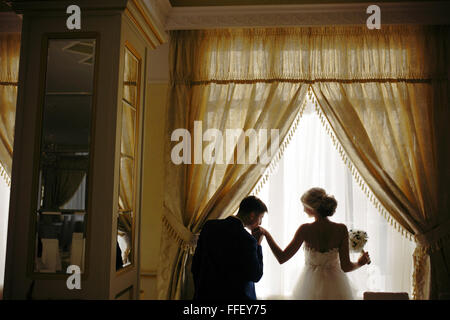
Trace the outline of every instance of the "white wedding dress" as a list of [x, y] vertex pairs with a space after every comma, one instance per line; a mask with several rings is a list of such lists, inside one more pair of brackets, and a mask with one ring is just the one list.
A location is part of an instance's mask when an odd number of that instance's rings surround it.
[[292, 298], [294, 300], [350, 300], [355, 299], [356, 290], [352, 288], [349, 278], [341, 269], [339, 255], [339, 249], [335, 248], [325, 252], [320, 252], [306, 246], [304, 246], [305, 256], [305, 265], [301, 273], [296, 286], [294, 288]]

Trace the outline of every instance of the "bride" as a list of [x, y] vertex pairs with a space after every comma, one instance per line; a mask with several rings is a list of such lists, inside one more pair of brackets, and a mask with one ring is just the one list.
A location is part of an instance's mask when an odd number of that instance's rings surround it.
[[260, 231], [265, 237], [273, 253], [281, 265], [289, 260], [305, 242], [305, 266], [294, 289], [292, 299], [305, 300], [341, 300], [354, 299], [353, 290], [345, 273], [355, 270], [371, 261], [367, 252], [363, 252], [356, 263], [350, 261], [348, 231], [345, 225], [332, 222], [327, 218], [334, 214], [338, 203], [333, 196], [328, 196], [323, 188], [311, 188], [301, 198], [305, 213], [315, 218], [314, 222], [301, 225], [298, 229], [289, 245], [282, 251], [268, 231], [260, 226]]

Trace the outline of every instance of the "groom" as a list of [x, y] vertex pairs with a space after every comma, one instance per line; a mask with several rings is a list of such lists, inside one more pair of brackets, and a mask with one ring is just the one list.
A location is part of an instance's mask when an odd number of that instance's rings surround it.
[[[258, 228], [267, 209], [266, 205], [257, 197], [249, 196], [242, 200], [237, 215], [222, 219], [207, 221], [203, 227], [198, 240], [192, 263], [192, 270], [195, 288], [194, 300], [256, 300], [254, 282], [258, 282], [261, 278], [263, 273], [263, 261], [261, 243], [263, 236]], [[246, 231], [244, 227], [252, 230], [252, 234]]]

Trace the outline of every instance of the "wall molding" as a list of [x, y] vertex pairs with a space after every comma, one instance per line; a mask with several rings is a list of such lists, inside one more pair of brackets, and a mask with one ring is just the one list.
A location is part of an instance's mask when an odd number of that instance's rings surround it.
[[157, 277], [157, 271], [145, 270], [141, 270], [140, 275], [140, 277], [147, 278], [153, 278]]
[[368, 17], [366, 10], [369, 5], [376, 4], [381, 7], [381, 24], [450, 24], [450, 2], [442, 1], [426, 1], [422, 2], [380, 3], [375, 2], [343, 4], [321, 4], [287, 5], [241, 6], [193, 7], [171, 7], [165, 26], [166, 30], [175, 30], [242, 27], [296, 26], [335, 25], [351, 25], [365, 24]]

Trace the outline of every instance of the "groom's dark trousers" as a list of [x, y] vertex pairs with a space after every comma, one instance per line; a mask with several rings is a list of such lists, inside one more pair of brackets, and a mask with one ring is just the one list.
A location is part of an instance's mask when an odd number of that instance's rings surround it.
[[210, 220], [205, 223], [200, 234], [192, 263], [192, 270], [195, 288], [194, 300], [256, 300], [254, 282], [258, 282], [261, 278], [263, 274], [263, 262], [262, 249], [255, 239], [250, 233], [246, 231], [241, 221], [233, 216], [228, 218], [219, 220]]

